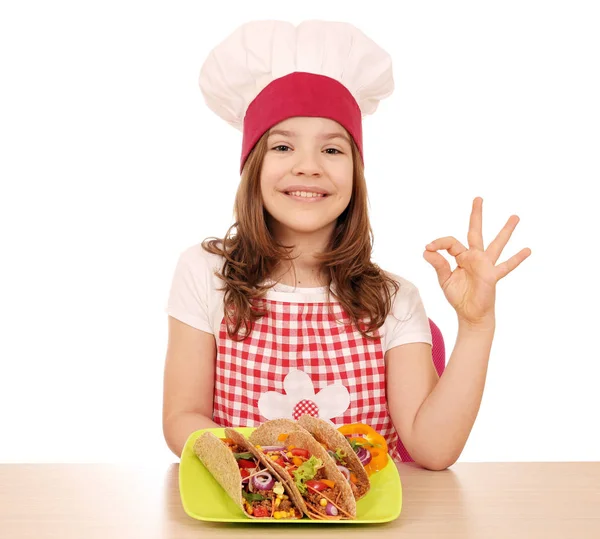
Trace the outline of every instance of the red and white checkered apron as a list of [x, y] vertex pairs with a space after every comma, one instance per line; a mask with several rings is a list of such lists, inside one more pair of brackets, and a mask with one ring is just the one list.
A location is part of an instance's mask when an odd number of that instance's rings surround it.
[[[256, 426], [276, 416], [294, 418], [306, 413], [329, 420], [337, 425], [360, 423], [369, 424], [387, 439], [390, 457], [401, 460], [397, 450], [398, 438], [387, 409], [385, 379], [385, 361], [381, 338], [369, 341], [357, 331], [346, 326], [350, 319], [336, 301], [330, 315], [327, 303], [292, 303], [265, 299], [269, 313], [255, 322], [252, 333], [243, 341], [237, 342], [229, 338], [224, 318], [220, 326], [215, 376], [214, 421], [224, 427]], [[267, 409], [267, 403], [270, 418], [260, 414]], [[295, 394], [295, 387], [303, 387], [304, 390]], [[328, 398], [337, 402], [328, 402]]]

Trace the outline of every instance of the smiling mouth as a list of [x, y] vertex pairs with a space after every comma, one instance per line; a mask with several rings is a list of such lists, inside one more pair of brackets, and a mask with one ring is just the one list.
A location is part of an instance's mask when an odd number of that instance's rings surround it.
[[295, 200], [302, 201], [310, 202], [314, 202], [322, 200], [328, 197], [329, 195], [323, 193], [305, 192], [296, 191], [294, 192], [283, 192], [284, 195]]

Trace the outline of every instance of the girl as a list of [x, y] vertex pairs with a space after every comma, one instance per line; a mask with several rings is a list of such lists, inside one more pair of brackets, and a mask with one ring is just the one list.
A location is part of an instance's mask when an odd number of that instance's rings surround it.
[[[190, 433], [208, 427], [253, 426], [278, 417], [297, 418], [306, 413], [337, 424], [368, 423], [386, 438], [392, 458], [398, 459], [398, 434], [413, 459], [424, 467], [439, 471], [454, 463], [462, 451], [479, 409], [495, 326], [495, 284], [530, 255], [526, 248], [502, 264], [495, 265], [519, 219], [513, 215], [485, 251], [481, 231], [482, 199], [474, 199], [468, 236], [468, 248], [452, 237], [439, 238], [427, 246], [423, 257], [435, 268], [442, 290], [458, 316], [458, 336], [447, 367], [439, 380], [432, 361], [432, 340], [429, 322], [417, 288], [402, 277], [384, 271], [371, 261], [372, 237], [368, 216], [362, 145], [362, 115], [372, 113], [394, 88], [389, 55], [353, 26], [343, 23], [309, 21], [296, 27], [286, 22], [262, 21], [243, 25], [211, 52], [202, 69], [199, 83], [209, 107], [225, 120], [243, 131], [240, 183], [235, 202], [235, 223], [223, 239], [212, 239], [184, 250], [177, 264], [168, 301], [169, 336], [164, 379], [163, 426], [166, 443], [178, 457]], [[450, 252], [458, 264], [454, 272], [439, 250]]]

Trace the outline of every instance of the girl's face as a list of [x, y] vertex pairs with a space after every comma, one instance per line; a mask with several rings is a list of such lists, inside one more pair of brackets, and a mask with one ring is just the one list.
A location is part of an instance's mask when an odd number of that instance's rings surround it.
[[294, 117], [279, 123], [269, 131], [267, 152], [264, 158], [261, 175], [261, 189], [264, 205], [270, 217], [270, 224], [276, 237], [289, 237], [290, 233], [308, 233], [333, 231], [337, 219], [349, 204], [352, 192], [353, 174], [353, 163], [350, 136], [341, 125], [331, 119], [307, 117]]

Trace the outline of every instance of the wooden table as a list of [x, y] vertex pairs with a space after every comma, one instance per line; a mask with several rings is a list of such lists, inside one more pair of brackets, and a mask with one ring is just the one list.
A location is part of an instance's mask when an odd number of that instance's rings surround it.
[[0, 464], [0, 539], [80, 538], [84, 539], [185, 538], [230, 537], [300, 537], [321, 538], [333, 536], [363, 538], [376, 534], [377, 539], [397, 537], [404, 538], [543, 538], [600, 539], [600, 462], [587, 463], [459, 463], [442, 472], [431, 472], [410, 464], [400, 464], [399, 469], [403, 486], [403, 506], [401, 516], [394, 522], [378, 525], [359, 525], [225, 524], [201, 522], [188, 517], [181, 506], [178, 488], [178, 464], [165, 468], [94, 464]]

